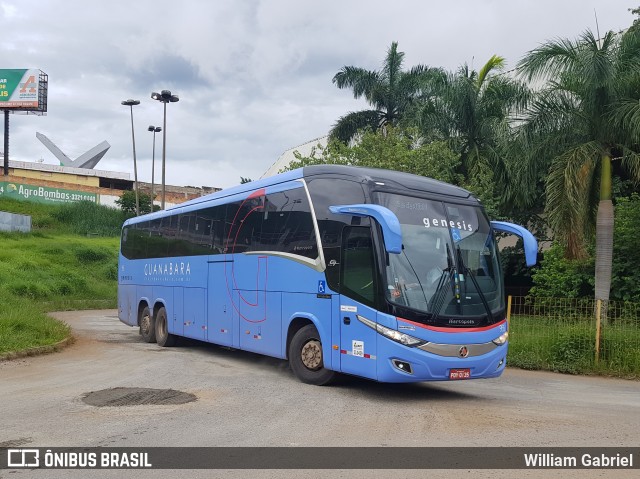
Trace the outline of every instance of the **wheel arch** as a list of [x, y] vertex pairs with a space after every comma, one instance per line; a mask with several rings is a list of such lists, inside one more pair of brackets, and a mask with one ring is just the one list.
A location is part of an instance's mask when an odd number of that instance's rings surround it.
[[328, 330], [322, 327], [322, 324], [314, 314], [298, 312], [291, 315], [287, 329], [286, 340], [284, 344], [283, 358], [289, 359], [289, 350], [291, 342], [296, 333], [305, 326], [310, 324], [314, 326], [320, 337], [323, 348], [324, 355], [327, 359], [331, 358], [331, 325], [327, 324], [326, 326]]
[[159, 299], [155, 301], [153, 308], [153, 316], [156, 317], [159, 310], [159, 309], [164, 307], [166, 311], [166, 306], [165, 302], [161, 299]]
[[139, 301], [138, 305], [136, 318], [136, 322], [137, 326], [140, 326], [140, 322], [143, 310], [147, 307], [149, 307], [149, 303], [147, 299], [143, 298]]

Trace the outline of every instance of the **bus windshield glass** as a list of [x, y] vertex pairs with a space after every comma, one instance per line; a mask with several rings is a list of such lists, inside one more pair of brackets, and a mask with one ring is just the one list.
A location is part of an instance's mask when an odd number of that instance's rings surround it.
[[463, 205], [388, 193], [377, 192], [377, 201], [395, 213], [401, 223], [403, 247], [401, 254], [389, 254], [386, 269], [387, 299], [398, 306], [426, 313], [433, 319], [446, 319], [446, 324], [462, 326], [476, 324], [479, 318], [490, 324], [503, 319], [500, 315], [504, 308], [502, 279], [495, 241], [485, 214], [479, 206]]

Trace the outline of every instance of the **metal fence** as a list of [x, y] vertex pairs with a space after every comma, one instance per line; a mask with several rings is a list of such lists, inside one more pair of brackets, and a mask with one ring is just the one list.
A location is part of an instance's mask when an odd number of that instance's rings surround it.
[[509, 365], [529, 369], [542, 369], [575, 374], [595, 373], [629, 377], [640, 377], [640, 303], [605, 301], [583, 298], [536, 298], [521, 296], [509, 296], [507, 312], [510, 334], [510, 347], [508, 361]]

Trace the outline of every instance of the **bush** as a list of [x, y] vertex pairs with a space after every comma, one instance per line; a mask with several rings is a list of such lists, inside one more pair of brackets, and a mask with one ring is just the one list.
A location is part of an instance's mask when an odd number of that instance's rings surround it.
[[578, 374], [591, 370], [593, 366], [595, 355], [595, 347], [594, 338], [590, 331], [580, 330], [575, 330], [561, 333], [554, 342], [551, 347], [551, 365], [553, 370], [561, 373]]
[[593, 258], [585, 260], [569, 260], [565, 258], [564, 250], [559, 244], [555, 244], [545, 252], [539, 268], [532, 273], [533, 285], [530, 291], [531, 296], [540, 298], [545, 297], [565, 298], [592, 297], [594, 293], [594, 282], [595, 266]]
[[640, 224], [640, 196], [634, 194], [627, 198], [617, 198], [615, 210], [612, 283], [610, 295], [612, 299], [635, 302], [640, 302], [640, 269], [638, 265], [640, 261], [640, 248], [638, 248], [638, 224]]

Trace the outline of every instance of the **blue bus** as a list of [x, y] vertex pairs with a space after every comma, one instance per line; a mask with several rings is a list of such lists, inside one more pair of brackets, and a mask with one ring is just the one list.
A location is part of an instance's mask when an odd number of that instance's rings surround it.
[[181, 336], [288, 360], [295, 375], [306, 384], [327, 385], [338, 372], [385, 382], [443, 381], [498, 377], [505, 369], [508, 338], [503, 280], [494, 231], [504, 231], [522, 236], [528, 265], [535, 264], [538, 243], [526, 229], [510, 223], [489, 221], [479, 201], [466, 190], [436, 180], [395, 171], [332, 165], [313, 165], [224, 190], [161, 211], [127, 220], [123, 226], [119, 258], [118, 319], [139, 329], [144, 341], [170, 346]]

